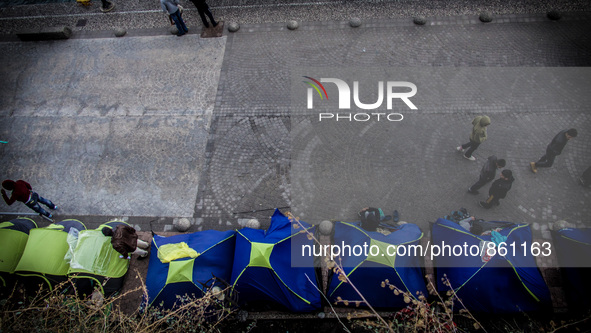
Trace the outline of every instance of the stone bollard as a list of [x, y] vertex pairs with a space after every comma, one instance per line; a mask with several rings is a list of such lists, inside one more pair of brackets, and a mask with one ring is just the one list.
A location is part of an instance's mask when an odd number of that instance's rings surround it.
[[349, 22], [349, 25], [354, 28], [360, 27], [362, 23], [361, 19], [357, 18], [351, 18]]
[[240, 29], [240, 25], [236, 22], [230, 22], [228, 25], [228, 31], [231, 32], [236, 32]]
[[246, 222], [245, 227], [255, 229], [259, 229], [260, 227], [260, 222], [256, 219], [250, 219]]
[[479, 17], [479, 20], [484, 23], [487, 23], [492, 22], [493, 18], [493, 15], [491, 13], [487, 12], [482, 12]]
[[319, 231], [320, 231], [322, 235], [328, 236], [332, 233], [333, 229], [333, 223], [327, 220], [323, 220], [319, 225]]
[[290, 20], [287, 24], [287, 28], [290, 30], [295, 30], [299, 28], [299, 24], [298, 22], [294, 20]]
[[191, 227], [191, 223], [189, 219], [182, 217], [184, 218], [175, 219], [177, 220], [173, 221], [173, 225], [177, 231], [181, 232], [185, 232], [186, 231]]
[[122, 28], [116, 28], [114, 31], [114, 35], [117, 37], [123, 37], [126, 33], [126, 29]]
[[417, 25], [425, 25], [427, 21], [425, 17], [423, 16], [418, 16], [413, 19], [413, 23]]

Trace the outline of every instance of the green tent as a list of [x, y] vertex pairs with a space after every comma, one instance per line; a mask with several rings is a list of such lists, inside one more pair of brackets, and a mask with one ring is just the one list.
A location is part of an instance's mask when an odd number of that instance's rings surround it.
[[0, 223], [0, 287], [7, 287], [7, 280], [11, 279], [12, 276], [22, 256], [29, 237], [30, 230], [38, 227], [32, 219], [20, 217], [9, 221]]
[[72, 228], [81, 231], [87, 229], [81, 221], [71, 219], [55, 223], [45, 228], [32, 229], [23, 254], [15, 270], [16, 274], [20, 275], [24, 279], [18, 278], [28, 285], [32, 283], [39, 285], [39, 282], [46, 283], [50, 289], [57, 284], [66, 280], [70, 266], [64, 258], [68, 252], [69, 247], [67, 240], [68, 233]]
[[79, 233], [78, 240], [70, 261], [70, 268], [68, 272], [74, 279], [77, 290], [81, 293], [90, 294], [97, 287], [101, 290], [106, 297], [110, 296], [121, 289], [129, 266], [129, 261], [125, 258], [120, 258], [119, 253], [115, 251], [111, 244], [111, 237], [104, 236], [101, 230], [105, 227], [113, 229], [119, 224], [128, 224], [121, 221], [110, 221], [100, 226], [95, 230], [84, 230]]

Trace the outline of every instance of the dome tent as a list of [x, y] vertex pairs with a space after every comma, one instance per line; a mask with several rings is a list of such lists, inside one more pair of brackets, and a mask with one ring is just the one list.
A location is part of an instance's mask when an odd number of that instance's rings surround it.
[[[224, 231], [208, 230], [204, 231], [167, 237], [153, 235], [146, 284], [148, 295], [147, 304], [168, 309], [173, 308], [178, 299], [177, 296], [187, 295], [201, 298], [208, 288], [213, 287], [212, 283], [219, 286], [223, 289], [226, 287], [222, 281], [230, 281], [234, 253], [235, 237], [235, 231]], [[195, 251], [195, 257], [180, 257], [169, 262], [162, 262], [158, 256], [158, 251], [168, 245], [178, 245], [184, 242], [191, 250]], [[211, 281], [214, 276], [219, 280]]]
[[[372, 307], [379, 308], [397, 307], [401, 308], [407, 306], [402, 296], [397, 296], [383, 288], [381, 285], [383, 281], [388, 280], [390, 284], [405, 292], [411, 293], [412, 297], [417, 297], [417, 293], [428, 296], [421, 265], [421, 254], [411, 254], [412, 250], [408, 247], [417, 245], [423, 234], [418, 226], [414, 224], [404, 224], [396, 228], [388, 235], [377, 232], [366, 231], [360, 227], [359, 222], [353, 223], [337, 222], [335, 226], [334, 239], [332, 243], [343, 248], [348, 245], [352, 250], [339, 257], [343, 270], [352, 284], [343, 282], [334, 275], [331, 278], [327, 294], [330, 302], [334, 303], [339, 299], [351, 301], [361, 298], [351, 285], [355, 286]], [[362, 248], [365, 244], [380, 251], [371, 253], [355, 253], [355, 247]], [[404, 254], [399, 250], [401, 255], [397, 255], [395, 250], [399, 246], [406, 247]], [[351, 306], [355, 306], [355, 302], [350, 302]]]
[[[446, 293], [450, 287], [446, 286], [446, 278], [456, 294], [468, 310], [476, 312], [505, 313], [513, 313], [523, 311], [544, 311], [549, 309], [551, 302], [549, 290], [536, 264], [535, 258], [530, 251], [519, 251], [525, 248], [531, 248], [532, 240], [530, 225], [507, 222], [492, 221], [486, 223], [492, 228], [502, 228], [499, 232], [500, 237], [504, 237], [505, 249], [516, 248], [515, 252], [509, 250], [504, 257], [498, 254], [488, 257], [484, 251], [475, 255], [459, 255], [445, 251], [439, 255], [434, 256], [434, 265], [436, 270], [437, 288], [440, 293]], [[456, 223], [445, 219], [439, 218], [432, 227], [432, 246], [439, 246], [448, 245], [450, 249], [454, 247], [461, 248], [481, 248], [489, 242], [494, 242], [492, 235], [474, 235]]]
[[121, 224], [129, 225], [125, 222], [119, 221], [111, 221], [100, 225], [96, 230], [83, 230], [79, 232], [78, 239], [71, 258], [68, 274], [72, 276], [75, 282], [76, 287], [80, 293], [89, 295], [97, 286], [107, 298], [117, 292], [122, 288], [125, 276], [128, 270], [129, 262], [126, 258], [120, 258], [119, 253], [115, 251], [111, 243], [111, 238], [104, 235], [101, 230], [106, 227], [112, 229]]
[[23, 254], [15, 270], [17, 274], [25, 278], [26, 282], [42, 281], [51, 289], [57, 284], [67, 280], [68, 271], [70, 267], [68, 263], [64, 258], [69, 248], [67, 241], [67, 236], [71, 229], [75, 229], [79, 232], [87, 229], [81, 221], [73, 219], [69, 219], [60, 222], [54, 223], [44, 228], [38, 228], [30, 230], [29, 238]]
[[28, 240], [30, 231], [32, 229], [37, 228], [37, 224], [32, 219], [20, 217], [9, 221], [0, 223], [0, 287], [7, 287], [8, 280], [12, 280], [14, 272], [22, 256]]
[[[319, 309], [321, 305], [321, 296], [316, 283], [316, 276], [312, 256], [301, 260], [297, 266], [292, 264], [292, 247], [297, 248], [304, 244], [313, 245], [313, 241], [308, 239], [307, 235], [276, 208], [268, 230], [245, 228], [237, 231], [235, 252], [231, 283], [242, 306], [255, 306], [261, 303], [276, 305], [295, 312], [307, 312]], [[300, 222], [309, 232], [314, 233], [314, 227], [304, 222]]]
[[562, 275], [564, 280], [563, 285], [569, 310], [575, 312], [587, 313], [591, 308], [591, 288], [588, 283], [591, 279], [591, 228], [564, 228], [556, 231], [552, 231], [555, 249]]

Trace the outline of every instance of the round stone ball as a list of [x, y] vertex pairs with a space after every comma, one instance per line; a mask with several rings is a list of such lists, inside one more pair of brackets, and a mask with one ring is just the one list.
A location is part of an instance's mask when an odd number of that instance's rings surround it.
[[320, 232], [324, 235], [329, 235], [332, 233], [333, 227], [333, 223], [327, 220], [323, 220], [319, 225], [319, 228]]
[[250, 219], [246, 222], [245, 227], [255, 229], [259, 229], [260, 227], [260, 222], [256, 219]]
[[423, 16], [418, 16], [413, 19], [413, 23], [417, 25], [425, 25], [427, 21], [425, 17]]
[[354, 17], [356, 18], [351, 18], [349, 22], [349, 25], [354, 28], [361, 26], [362, 22], [360, 18], [358, 18]]
[[553, 230], [559, 230], [565, 228], [571, 228], [573, 227], [572, 224], [564, 220], [559, 220], [550, 225], [550, 229]]
[[176, 230], [180, 232], [184, 232], [188, 230], [191, 226], [191, 223], [189, 219], [187, 218], [179, 218], [179, 219], [173, 222], [173, 224]]
[[212, 291], [213, 296], [219, 300], [219, 301], [223, 301], [225, 297], [224, 293], [223, 293], [221, 288], [218, 286], [214, 286], [211, 291]]
[[493, 17], [491, 13], [487, 12], [482, 12], [479, 17], [479, 20], [484, 23], [487, 23], [492, 21], [493, 19]]
[[231, 32], [236, 32], [240, 29], [240, 25], [236, 22], [230, 22], [228, 25], [228, 31]]
[[298, 29], [299, 25], [299, 23], [298, 22], [294, 20], [290, 20], [287, 24], [287, 28], [290, 30], [294, 30]]
[[122, 28], [116, 28], [114, 31], [114, 35], [117, 37], [123, 37], [126, 33], [127, 32], [126, 29]]

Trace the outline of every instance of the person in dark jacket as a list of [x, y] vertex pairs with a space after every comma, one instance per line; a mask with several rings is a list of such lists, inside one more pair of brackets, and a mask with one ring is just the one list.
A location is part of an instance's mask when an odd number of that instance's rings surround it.
[[[14, 180], [4, 180], [2, 183], [2, 188], [1, 193], [3, 198], [8, 205], [12, 205], [16, 201], [23, 202], [25, 205], [41, 215], [45, 216], [51, 219], [53, 216], [38, 204], [41, 203], [53, 210], [57, 210], [58, 207], [51, 201], [42, 197], [37, 193], [33, 191], [30, 184], [22, 180], [12, 181]], [[10, 199], [6, 194], [5, 189], [11, 191], [12, 191]]]
[[380, 222], [381, 216], [379, 209], [371, 207], [365, 207], [358, 213], [361, 218], [361, 227], [368, 231], [376, 231], [378, 226]]
[[214, 28], [215, 27], [219, 24], [215, 20], [205, 0], [191, 0], [197, 9], [200, 16], [202, 20], [203, 24], [206, 28], [209, 28], [209, 24], [205, 16], [206, 15], [208, 16]]
[[546, 154], [541, 157], [537, 162], [530, 162], [530, 166], [533, 173], [537, 173], [537, 167], [551, 167], [553, 164], [556, 156], [560, 155], [562, 151], [570, 139], [575, 138], [578, 134], [577, 130], [573, 128], [561, 131], [556, 135], [546, 149]]
[[101, 230], [105, 236], [112, 237], [111, 242], [114, 249], [120, 254], [122, 258], [130, 258], [129, 254], [138, 254], [140, 258], [146, 258], [148, 255], [149, 244], [139, 239], [135, 229], [127, 224], [121, 223], [116, 225], [115, 229], [108, 227], [103, 227]]
[[486, 162], [482, 168], [480, 173], [480, 177], [478, 181], [468, 188], [468, 192], [472, 194], [479, 194], [478, 189], [485, 185], [489, 182], [493, 180], [496, 176], [497, 169], [504, 168], [507, 162], [503, 159], [498, 159], [494, 154], [488, 157]]
[[500, 205], [500, 199], [505, 198], [508, 192], [511, 188], [514, 181], [511, 170], [507, 169], [501, 172], [500, 178], [494, 181], [491, 186], [489, 190], [489, 198], [485, 201], [479, 201], [480, 206], [488, 209], [489, 208]]

